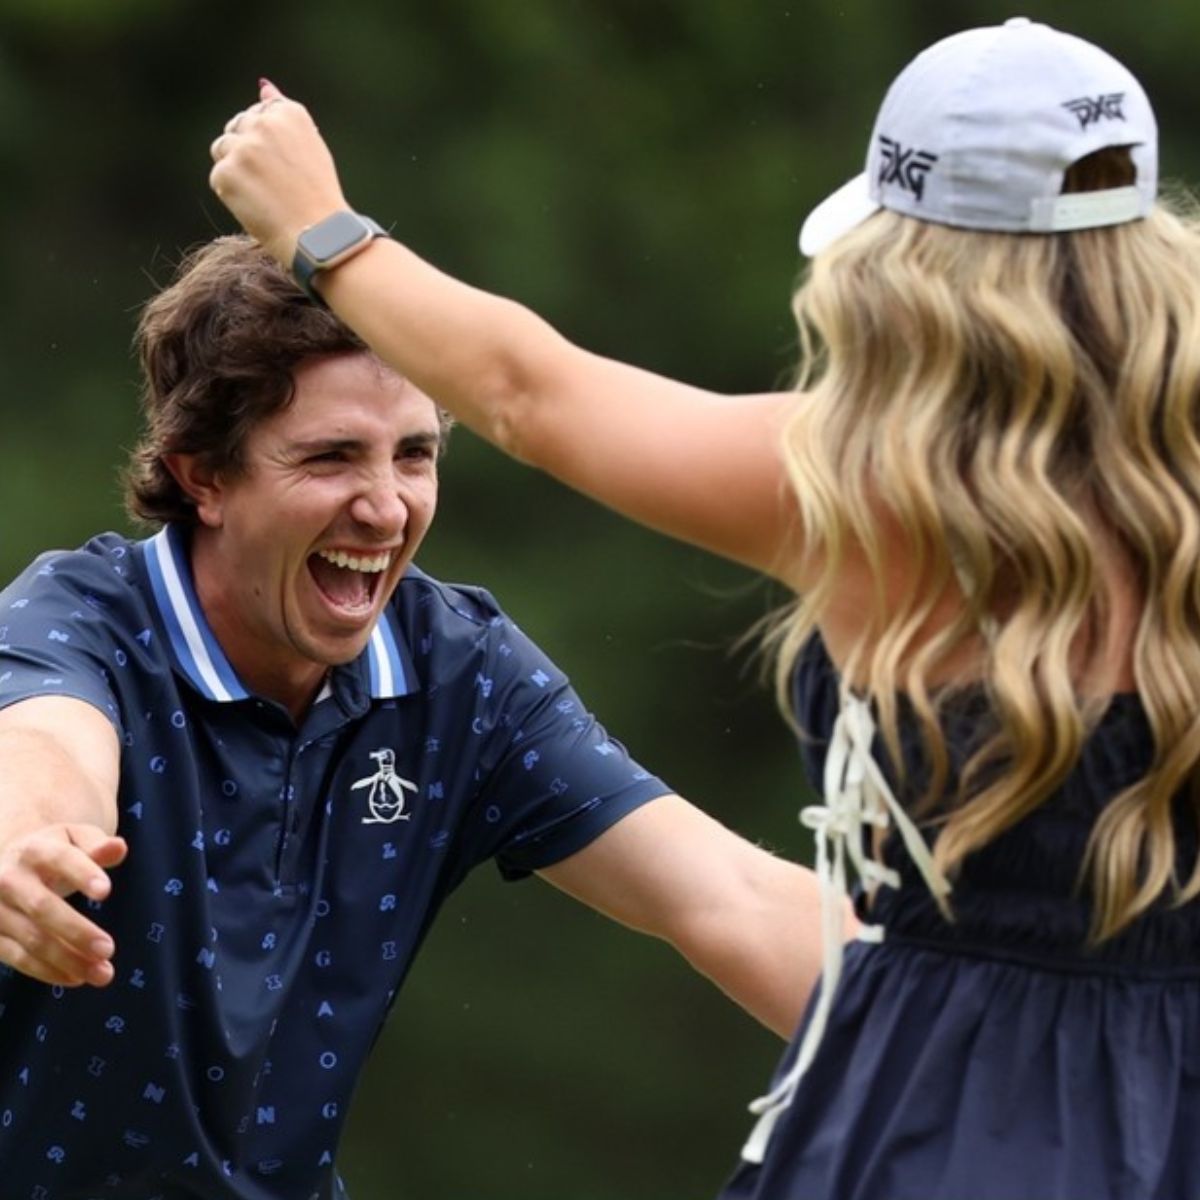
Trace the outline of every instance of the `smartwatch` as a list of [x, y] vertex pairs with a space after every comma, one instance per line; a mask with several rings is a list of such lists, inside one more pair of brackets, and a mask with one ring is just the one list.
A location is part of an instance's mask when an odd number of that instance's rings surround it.
[[387, 237], [387, 233], [379, 224], [370, 218], [348, 210], [340, 210], [302, 231], [298, 238], [292, 265], [292, 276], [314, 303], [325, 305], [313, 284], [317, 273], [337, 266], [368, 246], [377, 237]]

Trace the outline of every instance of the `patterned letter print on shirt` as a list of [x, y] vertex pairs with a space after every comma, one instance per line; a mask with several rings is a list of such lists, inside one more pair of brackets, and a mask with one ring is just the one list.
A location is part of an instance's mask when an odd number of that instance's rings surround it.
[[369, 788], [367, 799], [369, 815], [362, 817], [362, 823], [391, 823], [401, 820], [409, 820], [410, 814], [404, 812], [404, 791], [417, 792], [417, 785], [395, 773], [395, 752], [389, 748], [382, 748], [370, 753], [370, 757], [379, 764], [375, 773], [352, 784], [351, 790]]

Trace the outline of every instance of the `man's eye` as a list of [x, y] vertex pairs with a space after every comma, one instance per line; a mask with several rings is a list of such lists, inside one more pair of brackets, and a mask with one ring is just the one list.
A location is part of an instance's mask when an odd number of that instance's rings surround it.
[[311, 463], [320, 464], [334, 463], [344, 461], [344, 455], [339, 451], [329, 451], [309, 456], [307, 461]]

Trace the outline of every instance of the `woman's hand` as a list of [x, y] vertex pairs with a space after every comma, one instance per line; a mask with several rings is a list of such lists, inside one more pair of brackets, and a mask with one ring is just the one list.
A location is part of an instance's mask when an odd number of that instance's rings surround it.
[[305, 106], [286, 97], [270, 81], [260, 80], [260, 100], [234, 115], [209, 148], [214, 164], [209, 177], [210, 186], [237, 220], [284, 268], [290, 270], [298, 235], [305, 229], [347, 205], [330, 152]]

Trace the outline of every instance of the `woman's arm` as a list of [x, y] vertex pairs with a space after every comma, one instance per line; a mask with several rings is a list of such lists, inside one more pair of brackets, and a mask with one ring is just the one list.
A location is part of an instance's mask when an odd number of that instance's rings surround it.
[[[384, 359], [475, 431], [509, 453], [642, 523], [769, 573], [780, 574], [779, 561], [792, 533], [793, 513], [777, 448], [790, 394], [725, 397], [590, 353], [572, 344], [527, 308], [452, 279], [396, 241], [380, 239], [343, 264], [316, 277], [322, 295], [332, 309]], [[334, 212], [348, 208], [331, 155], [305, 108], [264, 85], [262, 102], [234, 118], [213, 145], [212, 188], [249, 232], [289, 270], [299, 232]]]

